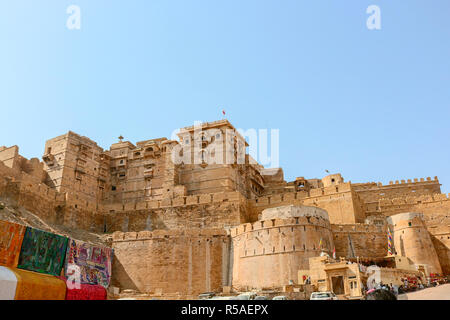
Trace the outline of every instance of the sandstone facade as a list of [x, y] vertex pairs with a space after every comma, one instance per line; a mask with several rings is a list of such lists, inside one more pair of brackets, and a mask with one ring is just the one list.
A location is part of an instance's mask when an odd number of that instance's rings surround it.
[[[244, 152], [248, 145], [244, 139], [226, 119], [180, 129], [177, 140], [159, 138], [133, 143], [121, 139], [106, 151], [90, 139], [72, 132], [47, 140], [41, 161], [35, 158], [29, 160], [20, 156], [18, 146], [0, 147], [0, 196], [34, 213], [43, 220], [75, 230], [80, 229], [110, 236], [109, 242], [116, 250], [116, 284], [122, 288], [143, 291], [181, 292], [187, 295], [209, 290], [220, 290], [221, 286], [277, 286], [289, 280], [296, 282], [297, 271], [306, 267], [305, 259], [321, 253], [318, 247], [320, 238], [328, 255], [335, 249], [337, 255], [351, 259], [356, 257], [383, 258], [387, 253], [387, 217], [407, 212], [416, 212], [422, 214], [417, 226], [409, 227], [407, 219], [396, 225], [406, 225], [404, 230], [391, 230], [396, 236], [403, 231], [408, 235], [401, 238], [405, 249], [400, 251], [395, 240], [396, 251], [420, 265], [429, 263], [429, 269], [444, 274], [450, 274], [450, 198], [441, 193], [439, 179], [433, 178], [400, 180], [384, 185], [380, 183], [354, 183], [347, 181], [339, 174], [332, 174], [320, 179], [297, 178], [293, 181], [285, 181], [282, 169], [265, 169]], [[265, 210], [284, 206], [313, 207], [327, 212], [327, 219], [319, 216], [284, 216], [273, 219], [264, 219]], [[426, 249], [416, 245], [418, 241], [435, 252], [437, 259], [423, 256], [421, 252]], [[200, 230], [221, 230], [214, 236], [203, 234]], [[258, 272], [261, 265], [266, 269]]]

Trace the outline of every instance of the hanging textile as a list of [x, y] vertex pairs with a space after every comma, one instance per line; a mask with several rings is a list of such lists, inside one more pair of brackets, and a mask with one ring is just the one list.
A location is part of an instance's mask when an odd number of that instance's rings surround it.
[[66, 290], [65, 282], [51, 275], [18, 269], [9, 269], [14, 273], [17, 279], [17, 287], [15, 296], [15, 300], [65, 300]]
[[107, 300], [107, 292], [104, 287], [99, 285], [83, 284], [76, 285], [71, 283], [67, 283], [65, 277], [57, 277], [66, 282], [66, 300]]
[[0, 265], [11, 267], [17, 267], [17, 265], [24, 236], [26, 227], [24, 226], [6, 221], [0, 221]]
[[106, 288], [109, 286], [111, 275], [111, 270], [113, 251], [111, 248], [102, 246], [95, 246], [78, 240], [70, 239], [68, 243], [65, 270], [65, 276], [68, 278], [73, 278], [78, 271], [80, 278], [80, 282], [84, 284], [97, 284]]
[[57, 276], [60, 275], [64, 263], [68, 239], [68, 238], [33, 228], [27, 227], [23, 241], [18, 266], [18, 268]]

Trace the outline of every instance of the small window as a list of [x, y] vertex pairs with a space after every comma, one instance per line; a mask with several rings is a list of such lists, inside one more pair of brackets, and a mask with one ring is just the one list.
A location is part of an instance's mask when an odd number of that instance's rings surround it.
[[116, 189], [116, 186], [112, 186], [111, 189], [113, 191], [117, 190]]
[[411, 228], [412, 224], [411, 222], [410, 222], [408, 222], [408, 226], [410, 226]]

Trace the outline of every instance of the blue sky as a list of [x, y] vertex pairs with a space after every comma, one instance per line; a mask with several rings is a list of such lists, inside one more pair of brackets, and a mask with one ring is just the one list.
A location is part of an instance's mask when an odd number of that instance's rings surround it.
[[[280, 1], [148, 0], [113, 1], [61, 0], [16, 0], [0, 2], [0, 106], [1, 110], [0, 145], [19, 145], [21, 153], [27, 157], [42, 156], [45, 140], [71, 130], [91, 138], [106, 149], [121, 134], [133, 142], [170, 135], [175, 128], [192, 125], [195, 120], [211, 121], [222, 118], [221, 110], [225, 109], [229, 120], [238, 128], [280, 129], [280, 162], [288, 181], [300, 176], [311, 178], [325, 176], [325, 170], [342, 173], [345, 179], [354, 182], [376, 181], [387, 183], [391, 180], [439, 176], [443, 192], [450, 192], [450, 124], [450, 2], [446, 0], [423, 1], [351, 0]], [[81, 7], [81, 30], [66, 29], [67, 7], [72, 4]], [[381, 30], [368, 30], [366, 8], [373, 3], [381, 8]]]

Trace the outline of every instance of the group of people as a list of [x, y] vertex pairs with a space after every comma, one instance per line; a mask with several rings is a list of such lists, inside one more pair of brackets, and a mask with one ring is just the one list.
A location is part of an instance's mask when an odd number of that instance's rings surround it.
[[[390, 300], [397, 299], [397, 295], [404, 293], [424, 289], [423, 288], [441, 284], [438, 282], [430, 282], [430, 279], [426, 285], [426, 287], [422, 282], [420, 276], [417, 280], [409, 281], [408, 278], [401, 278], [402, 285], [391, 284], [385, 284], [382, 282], [378, 283], [372, 282], [372, 288], [370, 289], [364, 287], [363, 292], [366, 299], [373, 300]], [[446, 279], [442, 281], [446, 283]]]
[[377, 284], [376, 284], [370, 289], [364, 287], [363, 290], [364, 295], [367, 295], [375, 291], [375, 290], [379, 290], [381, 289], [386, 290], [390, 292], [396, 296], [401, 292], [400, 286], [391, 284], [384, 284], [381, 282]]

